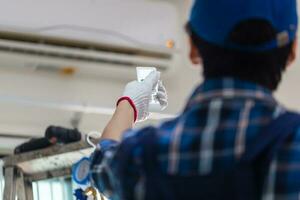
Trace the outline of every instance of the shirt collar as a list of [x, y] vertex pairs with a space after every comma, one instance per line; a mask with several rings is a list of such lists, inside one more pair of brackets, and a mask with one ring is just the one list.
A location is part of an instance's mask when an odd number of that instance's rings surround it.
[[257, 84], [251, 82], [230, 78], [223, 78], [221, 79], [208, 79], [204, 81], [201, 85], [196, 88], [191, 97], [187, 105], [187, 108], [191, 107], [196, 104], [213, 99], [218, 98], [225, 99], [242, 98], [253, 99], [261, 101], [265, 101], [271, 104], [277, 105], [277, 103], [273, 96], [271, 91]]

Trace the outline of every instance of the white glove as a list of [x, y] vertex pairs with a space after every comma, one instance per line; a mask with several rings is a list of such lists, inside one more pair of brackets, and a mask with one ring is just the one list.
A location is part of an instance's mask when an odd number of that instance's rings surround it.
[[162, 81], [159, 80], [158, 83], [158, 91], [155, 97], [156, 101], [157, 99], [160, 104], [161, 108], [161, 110], [164, 110], [168, 105], [168, 99], [167, 92], [162, 82]]
[[135, 112], [135, 121], [141, 122], [142, 121], [146, 120], [149, 116], [149, 104], [151, 100], [152, 93], [155, 88], [158, 84], [158, 92], [155, 98], [157, 98], [163, 107], [167, 107], [167, 98], [166, 91], [161, 82], [159, 82], [160, 76], [160, 72], [155, 71], [149, 74], [149, 75], [143, 82], [133, 81], [127, 84], [124, 91], [123, 96], [119, 99], [118, 103], [123, 100], [128, 100]]

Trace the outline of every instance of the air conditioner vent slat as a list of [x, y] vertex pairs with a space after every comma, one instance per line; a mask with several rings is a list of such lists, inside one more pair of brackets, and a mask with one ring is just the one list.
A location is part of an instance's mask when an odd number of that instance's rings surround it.
[[[93, 57], [82, 56], [69, 54], [65, 53], [66, 54], [59, 52], [46, 52], [38, 51], [27, 49], [20, 49], [13, 47], [0, 46], [0, 52], [11, 52], [29, 55], [52, 57], [53, 59], [57, 59], [58, 58], [76, 60], [86, 62], [92, 62], [104, 64], [108, 64], [120, 66], [125, 67], [135, 67], [140, 64], [141, 66], [145, 64], [144, 63], [130, 62], [131, 61], [117, 60], [109, 59]], [[160, 65], [160, 66], [154, 65], [161, 71], [165, 71], [167, 67], [167, 66]]]
[[168, 60], [172, 57], [171, 53], [154, 51], [150, 50], [146, 50], [135, 48], [130, 48], [96, 43], [84, 41], [73, 40], [71, 39], [57, 38], [46, 36], [41, 36], [24, 33], [18, 33], [12, 32], [0, 31], [0, 39], [10, 41], [15, 41], [27, 43], [32, 44], [36, 44], [49, 45], [57, 47], [73, 48], [87, 50], [91, 50], [100, 51], [108, 53], [116, 53], [130, 55], [140, 56], [152, 58], [163, 59]]

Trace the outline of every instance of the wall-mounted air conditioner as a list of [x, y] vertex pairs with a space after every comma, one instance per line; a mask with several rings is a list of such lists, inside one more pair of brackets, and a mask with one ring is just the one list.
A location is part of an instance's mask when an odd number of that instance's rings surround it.
[[0, 0], [1, 4], [0, 10], [1, 14], [0, 25], [0, 67], [19, 68], [35, 72], [42, 71], [54, 72], [59, 71], [67, 73], [77, 72], [78, 74], [98, 76], [122, 76], [134, 72], [135, 66], [154, 66], [163, 72], [172, 71], [176, 66], [178, 56], [179, 26], [177, 12], [172, 4], [161, 1], [137, 0], [55, 0], [48, 1], [34, 0], [21, 1], [12, 0]]

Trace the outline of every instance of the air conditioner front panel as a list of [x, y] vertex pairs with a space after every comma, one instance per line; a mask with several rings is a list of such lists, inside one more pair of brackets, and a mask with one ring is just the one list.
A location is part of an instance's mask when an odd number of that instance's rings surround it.
[[157, 47], [164, 47], [167, 40], [172, 39], [177, 42], [179, 38], [178, 24], [178, 17], [176, 8], [171, 4], [166, 2], [160, 1], [132, 0], [128, 1], [120, 0], [101, 0], [93, 1], [71, 0], [53, 0], [49, 1], [31, 0], [26, 1], [8, 0], [0, 0], [1, 4], [0, 10], [1, 14], [0, 25], [0, 30], [5, 31], [28, 33], [43, 36], [47, 36], [87, 41], [136, 47], [152, 46]]
[[76, 69], [77, 75], [86, 75], [98, 77], [102, 76], [115, 77], [124, 77], [135, 74], [135, 66], [153, 66], [164, 72], [172, 71], [176, 66], [179, 56], [179, 51], [165, 48], [166, 39], [172, 39], [176, 42], [178, 35], [177, 12], [172, 4], [160, 1], [134, 0], [127, 1], [121, 0], [101, 0], [93, 1], [71, 0], [54, 0], [50, 1], [30, 0], [25, 2], [13, 0], [0, 0], [2, 4], [0, 8], [3, 18], [0, 19], [0, 67], [7, 67], [35, 71], [42, 71], [55, 72], [67, 66]]

